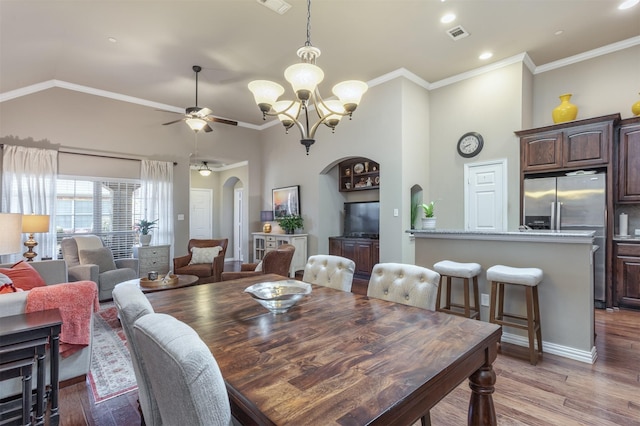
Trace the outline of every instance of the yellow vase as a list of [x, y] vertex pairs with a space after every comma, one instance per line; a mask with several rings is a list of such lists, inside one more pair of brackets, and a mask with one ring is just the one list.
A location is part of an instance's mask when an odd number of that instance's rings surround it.
[[578, 110], [577, 106], [569, 102], [572, 94], [564, 94], [559, 96], [561, 103], [557, 107], [552, 110], [552, 116], [554, 123], [560, 123], [575, 120], [577, 116]]
[[637, 102], [633, 104], [631, 108], [632, 112], [635, 116], [640, 116], [640, 101], [637, 101]]

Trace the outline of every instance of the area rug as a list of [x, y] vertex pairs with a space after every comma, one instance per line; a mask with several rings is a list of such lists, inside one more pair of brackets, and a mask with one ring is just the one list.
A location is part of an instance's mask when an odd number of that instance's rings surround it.
[[88, 379], [93, 395], [96, 404], [138, 389], [124, 333], [117, 317], [117, 311], [112, 301], [108, 303], [101, 303], [100, 310], [94, 317], [94, 329], [91, 366]]

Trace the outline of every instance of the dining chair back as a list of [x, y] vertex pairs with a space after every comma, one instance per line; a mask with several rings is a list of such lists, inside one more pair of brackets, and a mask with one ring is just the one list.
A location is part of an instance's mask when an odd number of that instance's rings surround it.
[[427, 268], [409, 264], [391, 263], [379, 263], [374, 266], [370, 279], [367, 292], [367, 296], [435, 311], [437, 293], [440, 277], [438, 273]]
[[349, 259], [340, 256], [330, 255], [316, 255], [310, 256], [305, 267], [302, 281], [333, 288], [344, 291], [350, 292], [352, 287], [353, 278], [355, 270], [355, 262]]
[[233, 424], [228, 395], [220, 369], [210, 350], [193, 328], [170, 315], [155, 313], [138, 318], [134, 326], [134, 334], [138, 343], [144, 367], [147, 371], [153, 391], [159, 407], [163, 425], [192, 425], [225, 426]]
[[146, 374], [146, 370], [141, 365], [142, 362], [133, 329], [134, 324], [136, 320], [146, 315], [154, 313], [154, 309], [146, 297], [136, 284], [124, 283], [116, 286], [113, 290], [113, 299], [127, 342], [127, 346], [131, 355], [131, 359], [138, 388], [138, 396], [140, 407], [144, 420], [144, 424], [151, 426], [162, 425], [160, 413], [150, 385], [149, 379]]

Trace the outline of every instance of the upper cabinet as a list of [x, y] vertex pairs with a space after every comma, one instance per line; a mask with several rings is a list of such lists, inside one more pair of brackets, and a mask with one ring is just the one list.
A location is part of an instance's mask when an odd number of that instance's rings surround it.
[[366, 158], [357, 158], [339, 163], [339, 171], [340, 175], [339, 182], [339, 191], [343, 192], [347, 192], [365, 190], [378, 189], [380, 184], [380, 175], [379, 164]]
[[614, 127], [620, 118], [619, 113], [607, 116], [575, 121], [534, 129], [524, 130], [515, 132], [520, 138], [521, 150], [521, 171], [533, 173], [538, 172], [559, 171], [567, 169], [573, 170], [585, 167], [607, 166], [611, 158], [611, 153]]
[[617, 155], [618, 176], [617, 187], [617, 201], [620, 203], [636, 203], [640, 202], [640, 117], [633, 117], [620, 122]]

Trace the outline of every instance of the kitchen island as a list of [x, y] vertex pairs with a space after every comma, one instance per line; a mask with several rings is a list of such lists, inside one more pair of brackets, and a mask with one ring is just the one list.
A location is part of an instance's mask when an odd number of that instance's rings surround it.
[[[453, 230], [410, 230], [415, 237], [415, 264], [432, 269], [435, 262], [443, 260], [480, 263], [483, 270], [478, 280], [481, 294], [490, 294], [490, 286], [486, 279], [486, 270], [493, 265], [500, 264], [515, 267], [537, 267], [544, 271], [544, 279], [539, 285], [539, 293], [543, 346], [545, 352], [589, 363], [595, 362], [597, 355], [594, 343], [594, 271], [593, 267], [594, 231], [512, 231], [496, 232]], [[526, 313], [524, 289], [510, 285], [505, 296], [505, 311]], [[528, 343], [524, 330], [504, 327], [502, 341], [526, 347]], [[454, 285], [453, 299], [462, 300], [461, 285]], [[481, 306], [481, 319], [488, 322], [489, 315], [488, 306]]]

